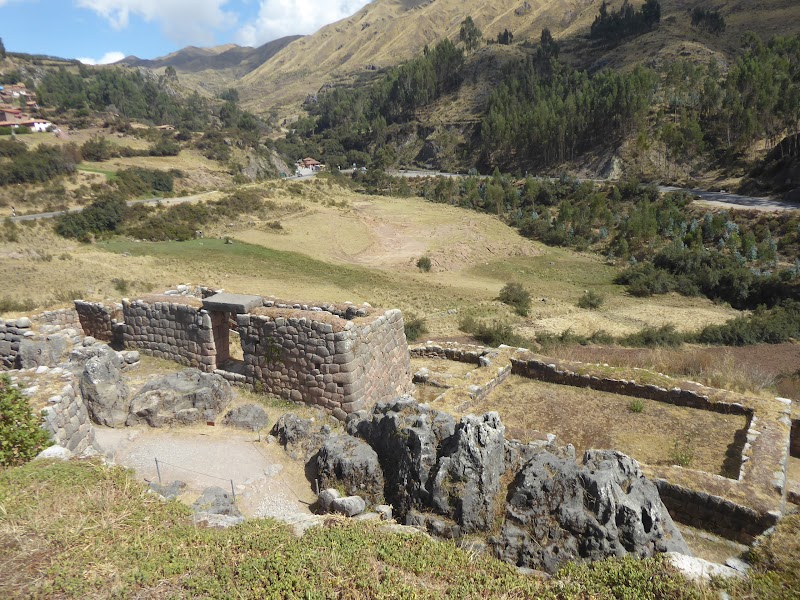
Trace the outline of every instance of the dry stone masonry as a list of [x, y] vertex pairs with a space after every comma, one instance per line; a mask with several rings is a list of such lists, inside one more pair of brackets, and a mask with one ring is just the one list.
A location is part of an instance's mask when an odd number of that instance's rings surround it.
[[20, 344], [27, 334], [32, 335], [31, 328], [31, 320], [26, 317], [5, 321], [0, 318], [0, 368], [6, 370], [18, 368], [18, 359]]

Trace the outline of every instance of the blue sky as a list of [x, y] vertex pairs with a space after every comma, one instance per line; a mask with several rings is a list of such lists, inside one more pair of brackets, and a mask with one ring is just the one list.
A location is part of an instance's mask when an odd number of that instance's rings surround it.
[[66, 58], [79, 58], [88, 62], [112, 62], [128, 55], [135, 55], [141, 58], [156, 58], [188, 45], [207, 46], [229, 43], [256, 46], [286, 35], [312, 33], [324, 25], [349, 16], [366, 4], [368, 0], [0, 0], [0, 37], [9, 51], [54, 55]]

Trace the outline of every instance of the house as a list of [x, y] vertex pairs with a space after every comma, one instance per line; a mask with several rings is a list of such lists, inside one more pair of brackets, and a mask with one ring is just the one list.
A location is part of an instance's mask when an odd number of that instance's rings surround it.
[[23, 120], [24, 120], [24, 116], [21, 110], [8, 108], [0, 109], [0, 120], [9, 122], [13, 122], [18, 123]]
[[28, 119], [21, 122], [20, 125], [30, 128], [32, 132], [46, 132], [50, 127], [54, 127], [52, 123], [44, 119]]
[[314, 171], [320, 171], [323, 166], [320, 162], [312, 158], [308, 157], [298, 161], [298, 168], [310, 169]]
[[175, 127], [172, 125], [166, 124], [168, 125], [160, 125], [155, 127], [156, 130], [163, 131], [174, 131]]

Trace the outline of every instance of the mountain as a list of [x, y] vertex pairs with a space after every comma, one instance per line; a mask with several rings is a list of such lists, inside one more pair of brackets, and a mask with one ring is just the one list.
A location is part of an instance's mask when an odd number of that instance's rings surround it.
[[303, 36], [288, 36], [269, 42], [257, 48], [239, 46], [235, 44], [228, 44], [209, 48], [187, 47], [163, 57], [147, 60], [130, 55], [115, 64], [120, 65], [145, 68], [156, 71], [163, 70], [170, 66], [176, 70], [182, 83], [191, 89], [213, 95], [227, 88], [236, 86], [239, 79], [266, 62], [292, 42], [299, 40]]
[[[244, 76], [239, 87], [245, 104], [252, 110], [265, 110], [276, 105], [296, 103], [325, 84], [347, 81], [369, 69], [394, 65], [420, 53], [424, 47], [446, 37], [457, 39], [461, 22], [470, 15], [487, 38], [493, 39], [506, 28], [513, 32], [515, 43], [526, 39], [536, 43], [544, 26], [549, 28], [565, 50], [565, 60], [584, 67], [601, 66], [622, 67], [642, 61], [665, 61], [687, 55], [728, 57], [738, 49], [744, 32], [751, 31], [767, 38], [773, 35], [796, 33], [800, 19], [800, 7], [796, 0], [731, 0], [719, 5], [728, 25], [726, 31], [716, 36], [692, 29], [690, 13], [696, 5], [706, 6], [699, 0], [661, 0], [662, 14], [661, 26], [656, 30], [610, 49], [599, 49], [587, 41], [589, 29], [600, 8], [600, 0], [376, 0], [351, 16], [322, 28], [314, 34], [292, 42], [267, 61]], [[623, 0], [609, 2], [612, 8], [618, 8]], [[642, 2], [634, 0], [637, 8]]]

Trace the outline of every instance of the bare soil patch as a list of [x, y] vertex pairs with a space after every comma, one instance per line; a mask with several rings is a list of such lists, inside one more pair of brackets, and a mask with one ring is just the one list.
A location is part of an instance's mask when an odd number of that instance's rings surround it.
[[614, 448], [650, 465], [676, 465], [676, 451], [690, 456], [688, 468], [735, 478], [738, 474], [747, 420], [742, 416], [724, 415], [642, 399], [643, 409], [638, 413], [628, 410], [633, 398], [613, 394], [534, 381], [518, 376], [511, 377], [470, 410], [478, 414], [492, 410], [499, 412], [511, 436], [522, 440], [535, 439], [538, 433], [555, 433], [561, 444], [572, 443], [579, 454], [588, 449]]

